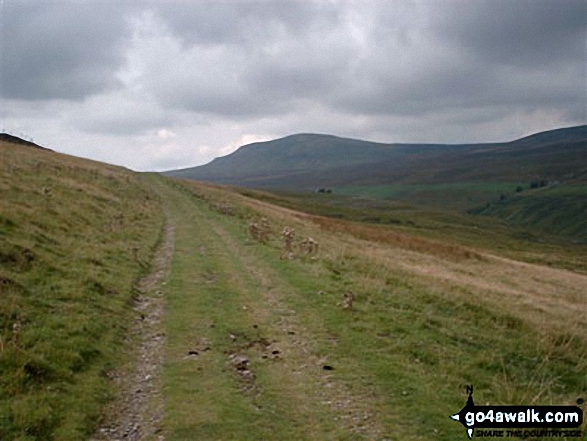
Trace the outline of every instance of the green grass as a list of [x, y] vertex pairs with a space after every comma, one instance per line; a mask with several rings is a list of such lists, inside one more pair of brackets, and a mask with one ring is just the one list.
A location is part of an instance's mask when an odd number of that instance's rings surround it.
[[[344, 286], [328, 284], [329, 296], [319, 302], [306, 298], [297, 300], [293, 305], [315, 311], [308, 321], [309, 326], [318, 315], [323, 322], [329, 335], [335, 335], [340, 344], [333, 347], [322, 341], [320, 348], [339, 369], [340, 376], [354, 382], [358, 380], [357, 373], [377, 385], [380, 394], [386, 397], [386, 407], [406, 426], [413, 424], [414, 432], [430, 439], [456, 439], [459, 431], [446, 417], [463, 402], [462, 384], [474, 384], [479, 392], [478, 399], [496, 404], [527, 403], [542, 399], [546, 402], [566, 402], [571, 398], [569, 391], [582, 391], [586, 386], [583, 373], [576, 363], [581, 363], [585, 352], [581, 349], [569, 359], [565, 354], [559, 362], [545, 364], [548, 349], [541, 346], [539, 336], [529, 327], [505, 311], [495, 311], [483, 306], [448, 299], [427, 287], [408, 283], [402, 278], [387, 278], [388, 286], [375, 292], [369, 289], [357, 290], [360, 286], [367, 286], [360, 278], [365, 269], [353, 271]], [[354, 288], [360, 303], [354, 316], [332, 308], [338, 293], [350, 287]], [[288, 270], [289, 279], [298, 286], [303, 278], [303, 270], [294, 271]], [[548, 396], [541, 396], [545, 384], [548, 389]]]
[[[587, 393], [587, 322], [583, 313], [587, 285], [584, 249], [560, 237], [535, 232], [532, 240], [516, 236], [526, 233], [488, 217], [414, 207], [404, 203], [329, 195], [274, 194], [244, 190], [240, 194], [228, 189], [152, 176], [141, 176], [122, 169], [37, 150], [1, 144], [0, 155], [0, 439], [76, 440], [89, 438], [113, 393], [109, 373], [130, 359], [124, 339], [135, 317], [132, 308], [134, 282], [146, 271], [162, 230], [164, 205], [175, 225], [176, 243], [171, 272], [162, 289], [166, 299], [166, 342], [162, 392], [165, 402], [164, 433], [169, 440], [215, 439], [452, 440], [465, 437], [462, 427], [447, 417], [465, 405], [464, 384], [474, 384], [476, 402], [496, 404], [572, 404]], [[246, 226], [266, 216], [273, 230], [265, 245], [250, 238]], [[282, 259], [280, 233], [285, 225], [296, 229], [294, 259]], [[318, 256], [304, 255], [297, 245], [309, 235], [321, 243]], [[352, 311], [341, 308], [342, 295], [351, 290], [357, 297]], [[246, 356], [248, 375], [234, 365], [235, 356]], [[575, 272], [551, 269], [550, 265], [569, 268]], [[306, 209], [311, 215], [282, 208]], [[522, 264], [511, 257], [543, 266]]]
[[[345, 233], [331, 233], [287, 212], [211, 187], [185, 183], [197, 197], [177, 203], [174, 215], [184, 230], [169, 291], [170, 364], [166, 367], [168, 411], [167, 423], [173, 439], [249, 439], [376, 439], [351, 430], [339, 419], [347, 410], [317, 406], [320, 395], [324, 372], [310, 360], [326, 360], [333, 368], [327, 382], [340, 392], [337, 399], [357, 403], [349, 414], [370, 415], [362, 424], [384, 427], [379, 438], [453, 440], [464, 436], [462, 427], [447, 417], [465, 405], [464, 385], [474, 383], [476, 401], [497, 404], [571, 404], [587, 391], [585, 323], [581, 318], [575, 327], [568, 321], [554, 318], [533, 320], [532, 309], [514, 308], [515, 300], [500, 297], [500, 288], [491, 286], [491, 276], [487, 274], [488, 288], [479, 288], [465, 283], [419, 276], [394, 263], [407, 257], [388, 249], [393, 258], [386, 262], [370, 252], [370, 247], [384, 247], [381, 242], [357, 241]], [[265, 363], [252, 349], [239, 349], [251, 357], [253, 369], [258, 373], [257, 390], [244, 392], [238, 377], [231, 369], [226, 357], [240, 345], [261, 336], [275, 342], [284, 355], [281, 363]], [[293, 260], [281, 260], [279, 232], [284, 225], [295, 226], [299, 240], [309, 234], [320, 241], [321, 251], [317, 260], [299, 255]], [[289, 345], [282, 323], [305, 343], [308, 371], [302, 371], [299, 382], [308, 385], [298, 390], [291, 371], [299, 370], [296, 350], [284, 350]], [[245, 232], [248, 221], [268, 216], [275, 232], [266, 245], [252, 241]], [[473, 259], [456, 263], [462, 270], [481, 275], [495, 263]], [[185, 359], [186, 352], [203, 338], [212, 349], [196, 359]], [[354, 311], [345, 311], [339, 306], [343, 293], [351, 289], [357, 297]], [[433, 253], [435, 265], [448, 268], [455, 265], [450, 258]], [[293, 389], [304, 398], [304, 406], [288, 398], [289, 407], [283, 407], [283, 397], [289, 397]], [[225, 208], [223, 216], [216, 208], [220, 199]], [[426, 248], [418, 248], [419, 259], [427, 255]], [[332, 435], [332, 422], [341, 432]], [[238, 337], [235, 343], [228, 338], [230, 333]], [[195, 393], [198, 401], [188, 401]], [[191, 402], [187, 410], [181, 404]]]
[[[243, 439], [328, 439], [340, 432], [317, 402], [303, 402], [297, 398], [310, 396], [305, 383], [296, 381], [287, 371], [291, 367], [292, 359], [280, 360], [271, 353], [275, 350], [286, 353], [286, 344], [280, 341], [283, 332], [275, 325], [279, 315], [262, 304], [265, 288], [251, 273], [241, 247], [245, 241], [242, 216], [251, 212], [236, 206], [238, 213], [220, 214], [214, 196], [202, 198], [162, 183], [161, 192], [166, 196], [176, 223], [177, 247], [169, 283], [165, 288], [168, 297], [167, 316], [167, 352], [164, 370], [164, 391], [166, 398], [166, 422], [168, 439]], [[255, 377], [254, 382], [241, 378], [229, 361], [232, 354], [248, 356]], [[239, 249], [228, 245], [232, 237], [236, 237]], [[189, 350], [198, 352], [197, 356], [189, 357]], [[270, 349], [259, 342], [271, 342]]]
[[[0, 144], [0, 374], [0, 439], [70, 440], [87, 439], [101, 415], [102, 407], [113, 393], [108, 373], [125, 361], [124, 338], [132, 322], [133, 286], [138, 277], [148, 269], [153, 249], [159, 237], [163, 220], [159, 200], [138, 175], [120, 168], [11, 144]], [[133, 256], [133, 247], [138, 247], [138, 261]]]
[[472, 182], [455, 182], [457, 183], [427, 184], [399, 184], [364, 186], [352, 186], [336, 187], [332, 190], [337, 194], [345, 196], [377, 198], [404, 201], [412, 204], [461, 210], [465, 210], [499, 198], [501, 194], [514, 193], [519, 184], [512, 182], [486, 182], [482, 183]]
[[476, 214], [492, 216], [505, 220], [510, 225], [520, 226], [534, 229], [535, 231], [561, 235], [572, 238], [577, 243], [587, 244], [587, 185], [561, 185], [556, 187], [532, 190], [498, 201], [493, 202], [471, 211]]

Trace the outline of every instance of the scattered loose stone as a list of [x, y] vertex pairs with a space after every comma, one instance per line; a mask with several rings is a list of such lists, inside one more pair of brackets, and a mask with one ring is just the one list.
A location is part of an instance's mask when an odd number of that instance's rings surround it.
[[163, 347], [165, 340], [165, 333], [161, 331], [162, 327], [163, 305], [164, 300], [159, 286], [166, 285], [162, 281], [168, 271], [174, 247], [174, 226], [168, 223], [164, 242], [154, 258], [153, 271], [140, 280], [137, 286], [139, 293], [134, 306], [137, 312], [137, 318], [134, 322], [132, 333], [141, 342], [137, 348], [136, 373], [121, 371], [108, 375], [120, 392], [119, 396], [108, 408], [106, 421], [99, 427], [90, 439], [95, 440], [120, 440], [161, 439], [165, 436], [161, 432], [160, 423], [163, 413], [162, 399], [157, 379], [163, 356]]

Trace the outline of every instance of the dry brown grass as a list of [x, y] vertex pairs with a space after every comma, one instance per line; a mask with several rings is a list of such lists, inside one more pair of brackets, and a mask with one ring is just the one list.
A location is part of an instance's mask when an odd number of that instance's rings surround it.
[[207, 192], [216, 192], [269, 218], [275, 223], [288, 223], [303, 235], [310, 235], [319, 239], [323, 256], [335, 260], [350, 255], [355, 255], [387, 271], [412, 277], [422, 282], [446, 291], [447, 296], [468, 296], [468, 301], [487, 303], [497, 308], [506, 308], [516, 315], [546, 331], [554, 326], [562, 330], [575, 326], [587, 330], [587, 276], [570, 271], [522, 262], [451, 243], [403, 234], [377, 226], [362, 225], [357, 223], [317, 216], [273, 205], [238, 194], [226, 191], [230, 187], [218, 187], [210, 184], [190, 183], [194, 187], [200, 186]]
[[363, 225], [348, 221], [336, 220], [319, 216], [313, 216], [309, 219], [326, 231], [351, 235], [356, 238], [367, 241], [386, 245], [395, 248], [399, 248], [450, 259], [473, 259], [482, 260], [483, 256], [479, 253], [471, 249], [462, 246], [400, 233], [381, 227]]

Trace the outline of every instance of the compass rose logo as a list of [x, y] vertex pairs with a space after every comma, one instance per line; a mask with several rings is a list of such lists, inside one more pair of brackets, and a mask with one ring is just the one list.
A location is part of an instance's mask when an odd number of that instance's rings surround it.
[[467, 414], [474, 411], [475, 405], [472, 397], [473, 391], [473, 385], [466, 385], [466, 392], [468, 393], [468, 397], [466, 405], [457, 413], [450, 416], [450, 418], [461, 423], [466, 428], [467, 432], [468, 438], [471, 439], [474, 431], [474, 421], [472, 421], [470, 425], [466, 417]]
[[[473, 385], [467, 385], [466, 390], [468, 397], [465, 406], [457, 413], [450, 416], [450, 418], [461, 423], [465, 427], [469, 439], [472, 439], [475, 429], [506, 429], [517, 436], [530, 437], [557, 436], [568, 432], [566, 436], [581, 437], [581, 430], [569, 430], [561, 432], [562, 428], [580, 428], [583, 422], [583, 410], [577, 406], [553, 405], [488, 405], [476, 406], [473, 400]], [[483, 432], [483, 436], [503, 436], [503, 430]], [[581, 398], [576, 404], [583, 403]], [[537, 429], [540, 430], [524, 430], [524, 429]]]

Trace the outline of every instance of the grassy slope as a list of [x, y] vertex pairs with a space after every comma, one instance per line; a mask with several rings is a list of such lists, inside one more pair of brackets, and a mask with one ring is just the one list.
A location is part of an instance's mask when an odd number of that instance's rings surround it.
[[[453, 440], [464, 436], [462, 427], [447, 418], [464, 404], [463, 384], [474, 383], [477, 401], [498, 404], [535, 403], [572, 403], [587, 392], [585, 296], [587, 277], [571, 272], [508, 260], [451, 243], [403, 234], [377, 227], [305, 215], [210, 186], [184, 182], [172, 185], [161, 183], [176, 223], [179, 245], [168, 286], [168, 361], [165, 372], [169, 439], [408, 439]], [[297, 253], [295, 260], [280, 260], [279, 232], [285, 224], [296, 228], [298, 240], [309, 235], [320, 241], [320, 252], [316, 260]], [[273, 225], [273, 235], [265, 246], [252, 240], [246, 232], [246, 224], [265, 215]], [[232, 353], [249, 356], [254, 381], [241, 377], [230, 362]], [[354, 312], [341, 310], [342, 294], [352, 289], [357, 298]], [[279, 350], [279, 359], [273, 359], [272, 350]], [[198, 355], [189, 357], [189, 350], [198, 350]], [[334, 367], [332, 371], [322, 370], [324, 364]]]
[[[336, 194], [403, 201], [428, 207], [464, 211], [470, 210], [504, 220], [513, 225], [534, 228], [553, 234], [563, 234], [584, 240], [586, 231], [584, 217], [585, 198], [578, 195], [564, 195], [559, 192], [573, 181], [586, 183], [587, 163], [585, 148], [587, 141], [587, 126], [579, 126], [539, 133], [525, 138], [505, 143], [466, 145], [419, 145], [379, 144], [324, 135], [295, 135], [267, 142], [244, 146], [235, 152], [201, 167], [169, 172], [173, 176], [246, 187], [290, 191], [308, 191], [317, 188], [332, 188]], [[564, 182], [557, 195], [551, 193], [547, 197], [516, 199], [517, 203], [495, 203], [502, 196], [514, 195], [518, 185], [527, 190], [534, 179]], [[492, 206], [478, 210], [488, 204]]]
[[473, 213], [497, 217], [505, 220], [510, 224], [532, 228], [536, 230], [562, 235], [573, 238], [577, 242], [587, 244], [587, 185], [562, 185], [557, 187], [536, 189], [517, 194], [502, 200], [495, 201], [472, 211]]
[[[435, 239], [482, 249], [528, 262], [533, 262], [580, 272], [587, 273], [587, 247], [577, 242], [577, 235], [553, 235], [548, 232], [563, 232], [552, 228], [560, 224], [552, 223], [550, 229], [536, 229], [534, 225], [514, 225], [509, 221], [487, 216], [477, 216], [448, 210], [420, 207], [401, 202], [378, 199], [319, 194], [275, 193], [245, 189], [239, 189], [241, 194], [284, 207], [326, 217], [377, 226], [382, 229], [400, 234], [406, 234]], [[584, 232], [585, 224], [583, 217], [562, 212], [556, 215], [564, 218], [562, 225], [569, 223]], [[579, 190], [585, 187], [576, 187], [578, 201], [584, 201]]]
[[[69, 440], [86, 439], [93, 429], [103, 405], [113, 393], [107, 374], [124, 360], [121, 350], [125, 334], [133, 320], [132, 308], [133, 286], [139, 275], [147, 270], [153, 249], [159, 237], [163, 220], [159, 201], [140, 176], [121, 168], [14, 144], [0, 143], [0, 439]], [[133, 256], [133, 247], [138, 247], [137, 260]]]
[[433, 184], [399, 184], [364, 186], [347, 186], [333, 189], [337, 195], [404, 201], [412, 204], [428, 206], [438, 208], [450, 208], [463, 211], [483, 204], [489, 201], [499, 199], [501, 194], [514, 193], [518, 184], [514, 182], [455, 182], [457, 183]]
[[537, 189], [530, 189], [528, 184], [520, 194], [515, 191], [518, 186], [515, 182], [507, 183], [503, 182], [432, 184], [403, 184], [364, 186], [351, 186], [334, 188], [335, 195], [401, 201], [412, 204], [440, 209], [449, 209], [498, 218], [513, 226], [525, 227], [552, 234], [562, 235], [584, 243], [587, 239], [587, 186], [583, 180], [572, 183]]

